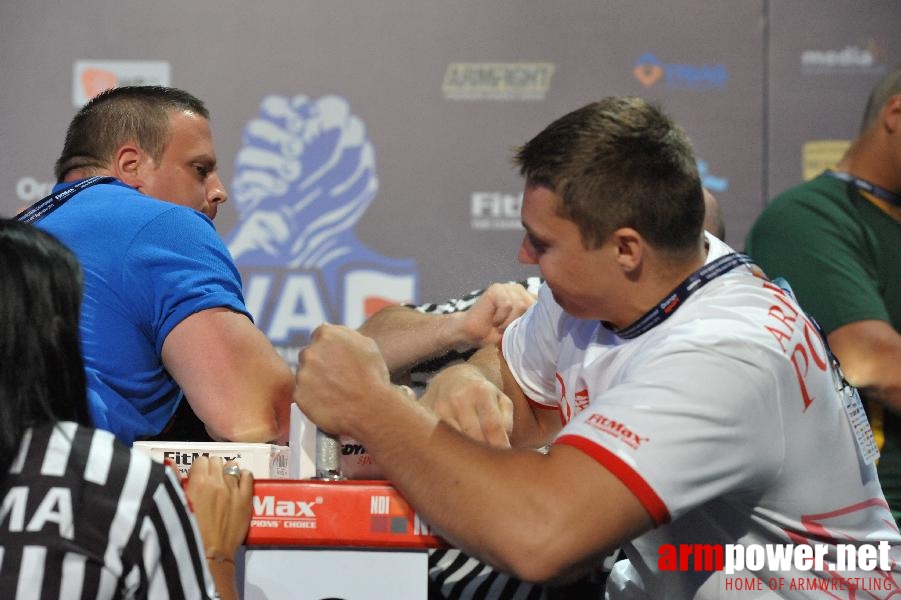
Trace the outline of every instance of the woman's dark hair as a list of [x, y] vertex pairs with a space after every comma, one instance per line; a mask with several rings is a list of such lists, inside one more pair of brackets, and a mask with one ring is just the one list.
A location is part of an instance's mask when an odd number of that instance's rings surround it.
[[27, 428], [44, 423], [66, 420], [88, 425], [90, 421], [86, 396], [86, 381], [79, 336], [79, 314], [82, 295], [82, 275], [80, 266], [74, 254], [51, 235], [30, 225], [12, 220], [0, 219], [0, 479], [4, 478], [18, 450], [23, 434]]

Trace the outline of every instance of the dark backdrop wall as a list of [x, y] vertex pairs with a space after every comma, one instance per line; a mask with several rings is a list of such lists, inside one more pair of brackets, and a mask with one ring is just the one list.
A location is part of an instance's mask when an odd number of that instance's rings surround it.
[[355, 325], [387, 302], [441, 300], [490, 283], [536, 273], [516, 262], [521, 181], [510, 164], [511, 151], [561, 114], [606, 95], [639, 95], [661, 102], [692, 136], [705, 183], [721, 201], [727, 224], [727, 240], [739, 249], [753, 220], [770, 197], [834, 161], [856, 131], [868, 89], [900, 60], [901, 5], [897, 1], [793, 0], [674, 0], [670, 2], [579, 0], [556, 3], [532, 0], [332, 2], [305, 0], [209, 0], [107, 3], [93, 0], [77, 3], [13, 0], [0, 4], [0, 214], [8, 216], [47, 193], [67, 122], [81, 104], [106, 86], [155, 82], [185, 88], [209, 103], [222, 176], [232, 195], [216, 222], [244, 275], [247, 300], [258, 322], [289, 359], [322, 319]]

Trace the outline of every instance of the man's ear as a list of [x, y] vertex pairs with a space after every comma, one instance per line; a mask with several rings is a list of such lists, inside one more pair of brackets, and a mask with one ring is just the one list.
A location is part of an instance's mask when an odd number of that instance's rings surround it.
[[624, 227], [614, 231], [611, 235], [611, 239], [614, 244], [614, 249], [617, 261], [624, 273], [630, 274], [635, 273], [641, 268], [645, 247], [645, 243], [642, 236], [633, 228]]
[[124, 144], [117, 151], [114, 160], [113, 170], [115, 177], [124, 183], [140, 191], [145, 186], [145, 175], [146, 171], [150, 166], [150, 157], [141, 148], [134, 144]]
[[896, 94], [889, 98], [884, 106], [881, 114], [883, 123], [889, 133], [897, 133], [901, 128], [901, 94]]

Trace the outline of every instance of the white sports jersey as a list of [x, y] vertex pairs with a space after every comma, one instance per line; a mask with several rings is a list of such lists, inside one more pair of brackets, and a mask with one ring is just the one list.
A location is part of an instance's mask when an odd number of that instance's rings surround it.
[[[888, 540], [893, 561], [901, 557], [901, 540], [880, 488], [875, 469], [862, 458], [822, 341], [813, 325], [782, 290], [741, 265], [697, 290], [667, 320], [632, 340], [620, 340], [597, 322], [571, 318], [555, 303], [548, 289], [542, 289], [536, 305], [504, 333], [503, 354], [522, 390], [538, 405], [559, 410], [564, 426], [554, 443], [575, 446], [616, 475], [639, 499], [658, 526], [624, 547], [628, 560], [617, 564], [607, 584], [609, 598], [730, 598], [745, 586], [755, 586], [751, 596], [864, 598], [885, 598], [901, 585], [899, 570], [840, 572], [834, 567], [836, 543], [873, 544]], [[707, 544], [722, 548], [793, 544], [817, 546], [827, 553], [821, 572], [771, 564], [750, 570], [674, 569], [660, 563], [665, 545], [681, 550], [681, 545]], [[710, 236], [708, 262], [733, 251]], [[830, 595], [808, 590], [812, 582], [831, 582]]]

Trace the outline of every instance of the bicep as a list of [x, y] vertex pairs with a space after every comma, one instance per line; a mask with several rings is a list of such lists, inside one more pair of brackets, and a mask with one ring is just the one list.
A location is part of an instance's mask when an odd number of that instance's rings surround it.
[[189, 316], [172, 329], [163, 343], [162, 358], [165, 367], [182, 389], [195, 412], [215, 437], [238, 441], [268, 441], [275, 437], [276, 431], [287, 427], [281, 421], [287, 418], [293, 390], [293, 376], [286, 362], [280, 358], [269, 342], [245, 315], [223, 308], [201, 310]]

